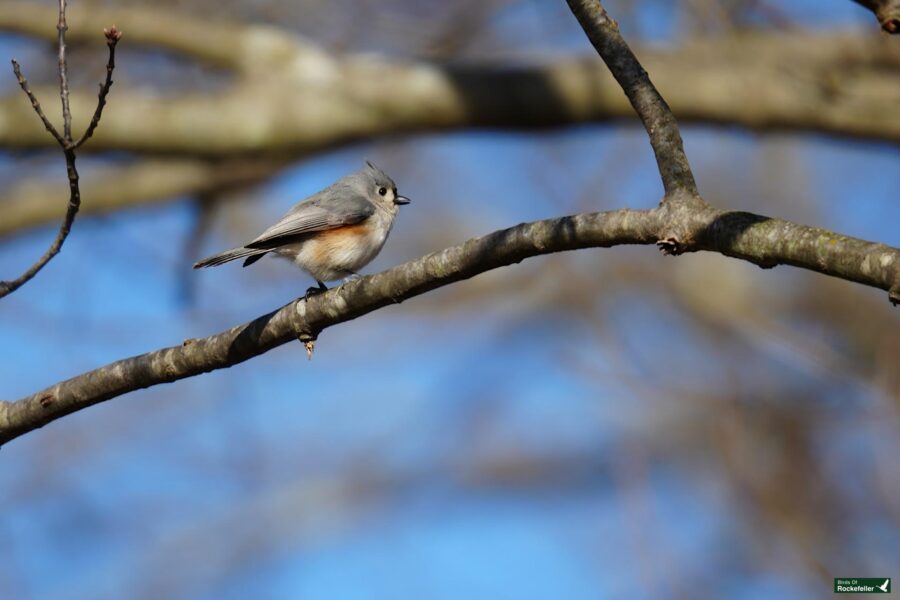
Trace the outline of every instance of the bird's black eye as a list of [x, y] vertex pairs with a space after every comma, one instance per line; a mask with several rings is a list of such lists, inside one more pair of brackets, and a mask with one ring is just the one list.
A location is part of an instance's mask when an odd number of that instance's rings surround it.
[[387, 189], [384, 187], [380, 187], [378, 190], [378, 194], [382, 196], [385, 196], [387, 192]]

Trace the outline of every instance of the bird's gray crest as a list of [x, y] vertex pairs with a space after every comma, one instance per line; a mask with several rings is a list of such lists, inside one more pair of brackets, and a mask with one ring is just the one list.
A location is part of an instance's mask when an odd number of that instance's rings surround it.
[[366, 165], [373, 176], [377, 184], [386, 186], [392, 189], [396, 188], [396, 185], [392, 179], [382, 170], [369, 160], [365, 160]]

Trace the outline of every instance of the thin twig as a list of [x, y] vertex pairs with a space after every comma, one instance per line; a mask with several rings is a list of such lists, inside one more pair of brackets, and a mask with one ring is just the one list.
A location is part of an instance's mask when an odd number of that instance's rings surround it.
[[79, 176], [75, 166], [75, 155], [72, 149], [66, 149], [65, 153], [70, 190], [70, 196], [65, 217], [52, 244], [37, 262], [16, 279], [11, 281], [0, 281], [0, 298], [13, 292], [35, 276], [52, 258], [58, 254], [70, 230], [80, 206]]
[[65, 13], [66, 9], [66, 0], [59, 0], [59, 20], [57, 25], [58, 35], [58, 55], [59, 75], [63, 122], [63, 136], [66, 142], [71, 142], [72, 138], [71, 133], [71, 116], [69, 100], [65, 35], [68, 28], [67, 26]]
[[39, 101], [31, 90], [29, 86], [26, 78], [22, 75], [19, 63], [14, 59], [11, 60], [14, 73], [19, 84], [22, 89], [27, 96], [31, 103], [33, 108], [42, 121], [45, 127], [63, 148], [66, 142], [46, 116], [43, 111]]
[[109, 55], [106, 70], [106, 79], [100, 86], [98, 98], [98, 104], [88, 127], [84, 133], [73, 145], [74, 148], [78, 148], [90, 138], [98, 125], [102, 115], [103, 109], [106, 103], [106, 98], [113, 83], [112, 76], [115, 66], [115, 50], [117, 42], [122, 37], [122, 33], [115, 25], [104, 30], [109, 50]]
[[60, 145], [64, 153], [70, 192], [66, 214], [54, 240], [42, 257], [16, 279], [8, 281], [0, 281], [0, 298], [12, 293], [34, 277], [52, 258], [58, 254], [69, 233], [80, 207], [81, 200], [78, 174], [75, 163], [76, 158], [74, 150], [90, 138], [99, 123], [109, 90], [112, 84], [112, 74], [115, 66], [114, 59], [115, 46], [123, 34], [114, 26], [104, 31], [109, 49], [106, 80], [101, 86], [97, 107], [87, 129], [77, 142], [73, 142], [71, 132], [71, 115], [69, 103], [65, 35], [67, 28], [65, 13], [67, 0], [59, 0], [59, 17], [58, 26], [60, 95], [61, 99], [63, 120], [63, 132], [62, 136], [45, 115], [38, 100], [30, 89], [17, 61], [12, 61], [14, 73], [20, 86], [28, 97], [35, 111], [47, 129]]

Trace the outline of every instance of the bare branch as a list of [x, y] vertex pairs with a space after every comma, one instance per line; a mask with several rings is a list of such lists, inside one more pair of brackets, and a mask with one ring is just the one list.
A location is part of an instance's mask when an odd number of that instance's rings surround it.
[[12, 59], [13, 71], [20, 86], [30, 101], [33, 108], [41, 120], [45, 127], [63, 148], [65, 145], [65, 141], [43, 112], [41, 105], [37, 98], [31, 90], [25, 77], [22, 75], [19, 63], [14, 59]]
[[[622, 210], [578, 215], [518, 225], [427, 256], [375, 275], [365, 277], [308, 300], [300, 299], [251, 322], [213, 336], [123, 360], [72, 378], [15, 402], [0, 402], [0, 444], [10, 440], [63, 416], [131, 391], [177, 380], [242, 362], [294, 339], [311, 344], [324, 329], [434, 289], [533, 256], [581, 248], [658, 243], [665, 251], [707, 250], [747, 260], [767, 269], [784, 263], [886, 290], [892, 303], [900, 303], [900, 249], [843, 236], [827, 231], [748, 213], [713, 209], [699, 197], [674, 117], [598, 1], [570, 0], [569, 4], [644, 123], [655, 151], [668, 200], [652, 210]], [[414, 79], [421, 85], [408, 87], [417, 92], [435, 83], [449, 115], [461, 114], [477, 123], [484, 117], [465, 103], [484, 98], [460, 99], [449, 93], [441, 72], [428, 66], [352, 60], [345, 65], [352, 81], [362, 68]], [[367, 112], [382, 99], [373, 97], [372, 88], [353, 88], [337, 106], [329, 106], [319, 97], [317, 111], [336, 110], [347, 123], [354, 105], [362, 105]], [[503, 111], [489, 101], [480, 108], [493, 118]], [[421, 111], [420, 99], [413, 92], [408, 100]], [[455, 83], [470, 75], [456, 72]], [[313, 130], [313, 136], [323, 140], [322, 130]], [[390, 124], [401, 131], [409, 123]], [[390, 111], [374, 111], [382, 117]], [[345, 128], [338, 135], [349, 135]]]
[[79, 186], [79, 177], [75, 164], [76, 157], [74, 150], [88, 139], [98, 124], [112, 81], [111, 77], [114, 66], [114, 48], [121, 36], [114, 26], [108, 30], [104, 30], [110, 51], [106, 81], [101, 87], [98, 106], [88, 129], [77, 143], [73, 143], [71, 131], [72, 120], [69, 99], [65, 36], [67, 29], [65, 10], [67, 0], [59, 0], [59, 20], [57, 25], [59, 50], [58, 57], [60, 88], [63, 120], [63, 134], [61, 135], [49, 121], [44, 113], [36, 96], [32, 93], [15, 60], [12, 61], [14, 72], [19, 83], [45, 127], [53, 136], [62, 148], [64, 154], [70, 191], [65, 217], [54, 240], [46, 252], [20, 276], [13, 280], [0, 282], [0, 298], [12, 293], [30, 280], [61, 250], [80, 207], [81, 197]]
[[53, 242], [41, 258], [25, 271], [22, 275], [11, 281], [0, 281], [0, 298], [12, 293], [33, 278], [52, 258], [58, 254], [69, 233], [80, 205], [80, 193], [78, 185], [78, 175], [75, 165], [75, 156], [73, 150], [65, 150], [66, 163], [70, 189], [70, 197], [64, 219]]
[[72, 141], [71, 130], [71, 113], [69, 103], [69, 95], [67, 71], [66, 48], [65, 34], [68, 28], [66, 24], [66, 0], [59, 0], [59, 19], [57, 27], [58, 35], [58, 66], [60, 85], [60, 95], [62, 107], [63, 123], [63, 137], [68, 144]]
[[900, 0], [853, 0], [858, 4], [868, 9], [874, 13], [884, 31], [890, 34], [900, 34]]
[[648, 210], [626, 210], [584, 214], [523, 224], [490, 234], [355, 281], [307, 300], [300, 299], [253, 321], [206, 338], [187, 340], [180, 345], [121, 360], [65, 381], [14, 402], [0, 402], [0, 445], [66, 415], [128, 392], [235, 365], [295, 339], [314, 341], [324, 329], [454, 282], [534, 256], [582, 248], [655, 243], [676, 217], [687, 220], [681, 227], [695, 229], [699, 247], [767, 266], [788, 264], [891, 291], [893, 302], [900, 302], [900, 249], [747, 213], [721, 211], [708, 207], [674, 217], [668, 206]]
[[697, 197], [697, 187], [683, 147], [683, 143], [674, 115], [620, 34], [617, 24], [606, 12], [599, 0], [567, 0], [569, 6], [593, 45], [620, 85], [640, 118], [650, 137], [667, 197], [673, 197], [680, 193]]
[[113, 81], [112, 76], [115, 66], [115, 49], [118, 42], [122, 38], [122, 33], [114, 25], [109, 28], [103, 29], [107, 42], [109, 53], [106, 71], [107, 72], [105, 81], [100, 86], [100, 90], [98, 96], [98, 103], [93, 116], [85, 132], [74, 144], [74, 148], [77, 148], [84, 144], [93, 134], [101, 119], [103, 110], [106, 104], [106, 99]]

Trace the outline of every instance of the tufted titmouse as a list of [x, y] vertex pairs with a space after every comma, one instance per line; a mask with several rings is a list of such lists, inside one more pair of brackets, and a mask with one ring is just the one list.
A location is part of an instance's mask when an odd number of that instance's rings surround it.
[[241, 247], [222, 252], [195, 263], [194, 268], [216, 266], [243, 257], [245, 267], [257, 261], [269, 252], [288, 258], [311, 275], [320, 287], [307, 289], [307, 296], [328, 290], [323, 282], [355, 276], [357, 271], [373, 260], [385, 243], [400, 205], [408, 204], [410, 199], [397, 195], [396, 186], [392, 179], [370, 162], [366, 161], [367, 167], [361, 171], [344, 177], [330, 186], [295, 205], [276, 223], [255, 239]]

